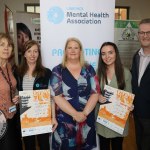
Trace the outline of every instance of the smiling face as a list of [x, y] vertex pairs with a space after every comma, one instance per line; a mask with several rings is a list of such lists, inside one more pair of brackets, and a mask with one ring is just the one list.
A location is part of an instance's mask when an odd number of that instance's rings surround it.
[[139, 28], [139, 40], [141, 44], [142, 47], [145, 48], [149, 48], [150, 50], [150, 23], [144, 23], [140, 25]]
[[115, 63], [116, 57], [116, 53], [114, 48], [112, 47], [114, 46], [109, 45], [108, 46], [104, 46], [101, 50], [101, 56], [104, 63], [108, 66], [114, 65]]
[[25, 51], [24, 57], [25, 57], [28, 64], [36, 64], [37, 60], [39, 56], [39, 52], [38, 47], [37, 45], [33, 45], [32, 47]]
[[0, 59], [3, 60], [8, 60], [8, 59], [11, 55], [13, 48], [11, 44], [9, 44], [7, 39], [6, 38], [2, 38], [0, 41]]
[[80, 60], [80, 57], [81, 51], [79, 43], [78, 43], [75, 41], [70, 41], [67, 45], [66, 50], [66, 54], [67, 60]]

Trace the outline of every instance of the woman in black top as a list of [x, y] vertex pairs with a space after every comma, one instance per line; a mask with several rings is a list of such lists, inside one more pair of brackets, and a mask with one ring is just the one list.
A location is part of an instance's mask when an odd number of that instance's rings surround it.
[[[33, 40], [30, 40], [25, 43], [23, 51], [23, 56], [22, 60], [21, 65], [18, 70], [17, 80], [18, 86], [19, 91], [28, 90], [37, 90], [48, 89], [49, 87], [49, 83], [51, 75], [51, 70], [47, 68], [43, 67], [41, 58], [41, 54], [39, 46], [37, 42]], [[40, 148], [40, 150], [48, 150], [50, 149], [49, 140], [49, 133], [45, 133], [47, 134], [41, 134], [37, 135], [37, 140]], [[36, 136], [26, 136], [28, 137], [24, 137], [23, 139], [25, 146], [25, 150], [36, 150], [35, 138]], [[54, 124], [53, 129], [54, 131], [57, 125], [57, 122], [55, 118], [55, 114], [53, 114], [53, 122]], [[53, 103], [53, 107], [54, 109], [54, 105]]]

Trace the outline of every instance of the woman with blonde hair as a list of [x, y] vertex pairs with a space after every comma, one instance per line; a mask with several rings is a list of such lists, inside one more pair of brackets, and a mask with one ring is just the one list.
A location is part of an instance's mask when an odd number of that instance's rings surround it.
[[58, 149], [63, 150], [90, 150], [96, 147], [96, 138], [94, 122], [95, 122], [94, 111], [95, 106], [98, 100], [99, 86], [95, 71], [93, 67], [84, 61], [83, 50], [81, 42], [76, 38], [69, 38], [67, 41], [65, 46], [63, 62], [54, 68], [52, 72], [51, 81], [51, 85], [55, 102], [57, 105], [56, 114], [56, 118], [58, 122], [58, 126], [53, 135], [52, 142], [52, 149], [54, 150]]

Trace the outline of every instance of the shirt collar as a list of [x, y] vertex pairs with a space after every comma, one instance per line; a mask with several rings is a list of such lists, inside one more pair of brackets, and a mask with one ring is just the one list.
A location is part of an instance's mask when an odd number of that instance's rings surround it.
[[145, 55], [143, 49], [144, 48], [141, 48], [138, 53], [140, 57], [141, 56], [146, 57], [150, 57], [150, 53], [149, 55]]

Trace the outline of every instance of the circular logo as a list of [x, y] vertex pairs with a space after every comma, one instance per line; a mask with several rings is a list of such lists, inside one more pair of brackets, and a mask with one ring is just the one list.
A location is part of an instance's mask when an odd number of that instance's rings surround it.
[[37, 82], [36, 87], [40, 87], [39, 82], [38, 84]]
[[4, 114], [0, 109], [0, 139], [5, 135], [7, 128], [7, 122]]
[[64, 14], [63, 10], [59, 7], [55, 6], [55, 7], [50, 8], [48, 12], [48, 20], [54, 24], [58, 24], [62, 22], [64, 18]]

